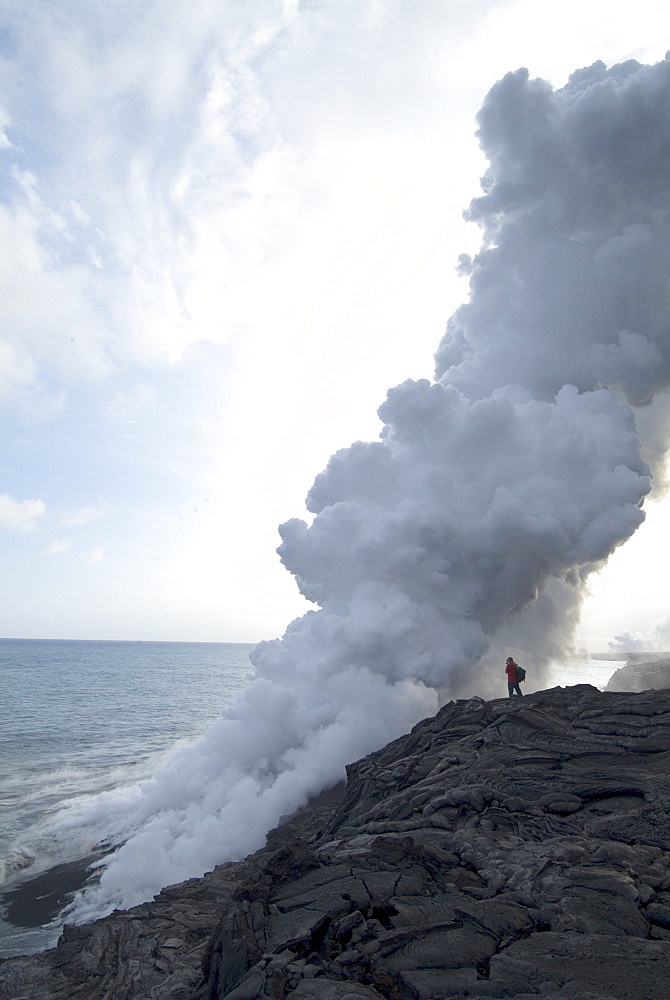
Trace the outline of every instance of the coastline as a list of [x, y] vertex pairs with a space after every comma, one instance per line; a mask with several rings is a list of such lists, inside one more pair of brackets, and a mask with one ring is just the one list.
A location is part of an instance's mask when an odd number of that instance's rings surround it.
[[40, 927], [52, 922], [70, 901], [76, 892], [88, 882], [91, 876], [90, 867], [97, 859], [98, 855], [92, 855], [71, 862], [59, 864], [12, 887], [0, 889], [0, 905], [5, 912], [5, 919], [14, 926], [28, 928]]
[[0, 963], [0, 999], [40, 996], [40, 1000], [131, 1000], [294, 995], [301, 998], [414, 996], [417, 1000], [526, 996], [529, 982], [544, 1000], [566, 1000], [565, 983], [571, 996], [606, 994], [614, 1000], [665, 1000], [670, 969], [670, 847], [666, 756], [670, 731], [670, 690], [615, 694], [583, 684], [531, 693], [525, 698], [451, 701], [404, 736], [347, 767], [347, 783], [280, 823], [257, 853], [161, 891], [153, 900], [82, 926], [66, 926], [56, 949]]
[[56, 865], [30, 877], [0, 887], [0, 961], [7, 958], [38, 953], [53, 946], [62, 929], [58, 917], [77, 892], [90, 882], [92, 877], [91, 867], [101, 855], [92, 854], [83, 858]]
[[[101, 853], [91, 853], [85, 857], [56, 865], [31, 876], [25, 871], [0, 888], [0, 959], [37, 954], [54, 946], [63, 926], [59, 919], [63, 909], [94, 876], [90, 867], [100, 860]], [[542, 680], [547, 686], [580, 684], [586, 680], [603, 691], [616, 666], [616, 662], [599, 655], [591, 654], [588, 672], [584, 668], [584, 659], [580, 657], [554, 666]]]
[[[0, 963], [9, 958], [33, 956], [54, 947], [62, 932], [63, 926], [59, 918], [76, 893], [94, 880], [96, 876], [94, 865], [99, 862], [102, 854], [98, 852], [70, 862], [57, 864], [31, 877], [24, 877], [0, 887]], [[345, 783], [341, 782], [312, 797], [306, 807], [293, 816], [282, 817], [275, 831], [268, 832], [269, 841], [280, 830], [285, 831], [292, 828], [297, 818], [304, 815], [315, 816], [322, 812], [327, 813], [338, 805], [345, 792]]]

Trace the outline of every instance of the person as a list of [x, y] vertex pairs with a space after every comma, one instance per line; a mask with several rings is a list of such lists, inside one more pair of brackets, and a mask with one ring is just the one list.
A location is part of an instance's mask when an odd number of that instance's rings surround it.
[[505, 670], [508, 680], [508, 692], [509, 698], [512, 698], [515, 693], [519, 696], [524, 696], [519, 685], [519, 667], [511, 656], [507, 657]]

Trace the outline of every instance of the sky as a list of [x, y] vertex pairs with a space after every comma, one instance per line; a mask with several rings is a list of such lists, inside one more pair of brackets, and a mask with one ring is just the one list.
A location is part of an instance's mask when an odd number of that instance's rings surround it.
[[[0, 11], [0, 222], [3, 250], [0, 262], [0, 529], [2, 560], [0, 632], [3, 636], [249, 642], [274, 638], [310, 607], [277, 555], [279, 523], [309, 517], [304, 498], [334, 452], [356, 441], [375, 442], [382, 427], [377, 411], [389, 389], [408, 379], [433, 378], [435, 353], [450, 316], [469, 296], [468, 279], [455, 271], [460, 254], [476, 254], [482, 232], [462, 214], [479, 192], [486, 161], [475, 136], [477, 112], [495, 81], [521, 66], [560, 89], [574, 70], [597, 62], [659, 62], [670, 45], [670, 9], [662, 2], [610, 2], [568, 1], [552, 8], [526, 0], [387, 0], [285, 2], [220, 0], [72, 3], [65, 0], [6, 0]], [[647, 520], [591, 579], [577, 639], [599, 650], [623, 633], [650, 635], [669, 612], [670, 580], [659, 558], [670, 539], [670, 507], [658, 485], [645, 505]]]

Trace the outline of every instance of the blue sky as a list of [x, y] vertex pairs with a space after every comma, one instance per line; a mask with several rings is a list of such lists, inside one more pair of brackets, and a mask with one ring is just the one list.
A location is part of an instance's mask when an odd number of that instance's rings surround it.
[[[569, 1], [553, 8], [532, 2], [368, 0], [289, 2], [217, 0], [72, 3], [68, 0], [8, 0], [0, 11], [0, 289], [0, 530], [3, 558], [0, 633], [7, 636], [247, 641], [273, 637], [308, 607], [275, 553], [278, 523], [304, 514], [304, 496], [334, 450], [379, 434], [377, 410], [388, 388], [409, 377], [429, 377], [446, 320], [468, 292], [454, 270], [459, 253], [476, 250], [480, 235], [460, 215], [477, 190], [484, 163], [475, 138], [475, 115], [492, 83], [521, 64], [560, 87], [574, 69], [596, 61], [659, 61], [670, 43], [668, 4], [642, 0], [637, 4]], [[658, 504], [641, 530], [593, 583], [582, 632], [590, 645], [603, 645], [618, 631], [647, 631], [668, 608], [668, 584], [651, 569], [667, 536], [668, 513]]]

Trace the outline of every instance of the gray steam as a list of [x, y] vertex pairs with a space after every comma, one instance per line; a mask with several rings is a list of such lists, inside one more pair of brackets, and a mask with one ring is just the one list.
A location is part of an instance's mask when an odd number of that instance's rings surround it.
[[[470, 300], [453, 315], [437, 354], [437, 381], [408, 381], [390, 391], [379, 412], [383, 427], [379, 442], [354, 444], [333, 456], [310, 490], [307, 502], [314, 521], [292, 520], [281, 526], [280, 557], [316, 610], [291, 623], [282, 639], [260, 644], [253, 652], [255, 679], [196, 745], [175, 756], [149, 783], [62, 814], [60, 834], [98, 840], [111, 812], [121, 847], [108, 861], [99, 888], [79, 900], [70, 919], [83, 919], [151, 897], [162, 885], [195, 875], [258, 847], [279, 818], [343, 775], [343, 765], [402, 733], [452, 693], [501, 694], [499, 654], [511, 651], [537, 666], [568, 647], [586, 577], [638, 528], [651, 482], [631, 407], [644, 405], [668, 385], [670, 334], [670, 61], [649, 67], [632, 62], [608, 69], [600, 63], [576, 73], [561, 91], [519, 69], [492, 87], [479, 116], [479, 137], [490, 164], [468, 216], [483, 229], [483, 246], [477, 257], [460, 261], [470, 276]], [[495, 663], [495, 689], [486, 674]]]

